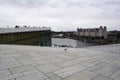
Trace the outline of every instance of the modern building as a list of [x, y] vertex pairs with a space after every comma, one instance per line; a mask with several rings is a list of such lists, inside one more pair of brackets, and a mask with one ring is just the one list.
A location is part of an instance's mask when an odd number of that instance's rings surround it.
[[28, 45], [34, 45], [47, 46], [51, 46], [51, 28], [45, 27], [40, 28], [36, 27], [30, 27], [32, 28], [28, 27], [21, 27], [23, 28], [19, 27], [14, 27], [16, 28], [0, 28], [0, 44], [13, 44]]
[[81, 36], [82, 37], [88, 37], [101, 38], [106, 39], [107, 37], [107, 30], [106, 26], [102, 27], [101, 25], [100, 28], [89, 28], [85, 29], [81, 28], [77, 28], [77, 35]]

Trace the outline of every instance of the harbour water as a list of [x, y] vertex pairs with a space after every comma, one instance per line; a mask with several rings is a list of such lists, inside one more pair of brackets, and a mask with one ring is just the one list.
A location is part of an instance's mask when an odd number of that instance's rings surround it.
[[72, 39], [64, 38], [52, 38], [52, 46], [62, 46], [75, 47], [77, 48], [82, 47], [95, 46], [97, 44], [92, 43], [88, 43], [76, 40]]

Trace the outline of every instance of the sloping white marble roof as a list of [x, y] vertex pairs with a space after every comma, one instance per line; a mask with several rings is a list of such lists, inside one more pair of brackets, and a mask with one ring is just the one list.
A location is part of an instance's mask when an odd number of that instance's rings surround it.
[[[91, 50], [89, 50], [85, 48], [67, 48], [66, 52], [64, 49], [66, 48], [58, 48], [44, 47], [36, 46], [10, 45], [6, 45], [0, 44], [0, 80], [120, 80], [120, 52], [119, 50], [120, 46], [118, 45], [108, 45], [107, 47], [101, 46], [100, 47], [104, 47], [104, 49], [109, 50], [113, 50], [119, 51], [118, 55], [117, 54], [113, 52], [111, 53], [107, 52], [103, 52], [101, 49], [96, 51], [89, 49]], [[99, 47], [100, 46], [97, 46], [93, 48]], [[119, 49], [116, 50], [116, 48], [118, 48]]]
[[51, 30], [51, 28], [49, 27], [41, 27], [43, 28], [39, 27], [30, 27], [32, 28], [27, 27], [25, 28], [0, 28], [0, 34], [11, 33], [26, 32], [39, 31]]

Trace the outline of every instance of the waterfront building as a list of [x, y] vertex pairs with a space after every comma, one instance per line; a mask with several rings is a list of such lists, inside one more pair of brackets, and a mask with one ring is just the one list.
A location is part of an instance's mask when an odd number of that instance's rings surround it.
[[100, 28], [89, 28], [85, 29], [81, 28], [77, 28], [77, 33], [75, 33], [79, 36], [84, 37], [90, 37], [99, 38], [106, 39], [107, 37], [107, 30], [106, 26], [102, 27], [101, 25]]
[[39, 28], [41, 27], [37, 28], [39, 27], [30, 27], [32, 28], [28, 27], [16, 27], [14, 28], [0, 28], [0, 44], [13, 44], [28, 45], [34, 45], [47, 46], [51, 46], [51, 28], [45, 27]]

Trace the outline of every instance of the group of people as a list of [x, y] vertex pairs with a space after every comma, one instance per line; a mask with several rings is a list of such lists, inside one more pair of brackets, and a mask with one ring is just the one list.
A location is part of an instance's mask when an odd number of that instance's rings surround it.
[[63, 47], [74, 48], [73, 46], [65, 45], [61, 45], [53, 44], [53, 47]]

